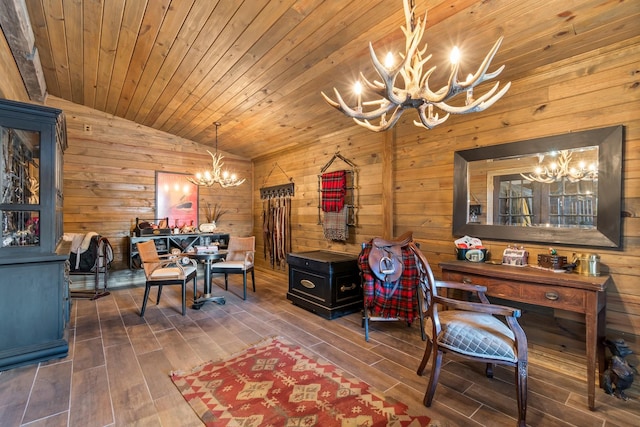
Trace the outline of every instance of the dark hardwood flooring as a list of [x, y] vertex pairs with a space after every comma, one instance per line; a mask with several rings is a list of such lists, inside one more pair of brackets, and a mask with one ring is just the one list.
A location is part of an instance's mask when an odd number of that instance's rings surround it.
[[[481, 365], [446, 357], [433, 407], [427, 409], [420, 403], [429, 377], [417, 377], [416, 372], [424, 348], [417, 323], [410, 327], [402, 322], [371, 322], [371, 341], [365, 342], [360, 315], [356, 313], [329, 321], [291, 304], [285, 297], [287, 288], [281, 276], [267, 270], [257, 270], [257, 293], [250, 292], [246, 302], [214, 285], [214, 295], [226, 295], [227, 305], [207, 304], [199, 310], [189, 308], [186, 316], [181, 316], [178, 288], [165, 287], [160, 304], [149, 303], [144, 320], [138, 316], [144, 286], [113, 288], [111, 295], [97, 300], [74, 300], [68, 334], [71, 353], [64, 359], [17, 368], [0, 373], [0, 425], [4, 427], [23, 426], [37, 427], [78, 426], [197, 426], [202, 425], [170, 380], [171, 370], [187, 370], [208, 360], [224, 358], [268, 337], [280, 336], [305, 348], [367, 382], [377, 389], [406, 403], [412, 412], [429, 415], [434, 426], [515, 426], [516, 403], [512, 369], [498, 367], [494, 379], [485, 378]], [[640, 387], [636, 383], [628, 392], [630, 400], [624, 402], [597, 389], [597, 410], [592, 412], [587, 407], [582, 324], [564, 319], [555, 319], [548, 312], [525, 311], [522, 322], [528, 335], [530, 347], [528, 424], [532, 426], [640, 426]], [[239, 276], [233, 276], [231, 286], [239, 293]]]

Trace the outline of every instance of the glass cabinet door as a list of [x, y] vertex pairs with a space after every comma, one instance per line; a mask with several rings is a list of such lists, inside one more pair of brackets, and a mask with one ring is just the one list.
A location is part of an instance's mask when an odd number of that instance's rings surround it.
[[0, 199], [2, 238], [1, 247], [40, 246], [40, 156], [41, 152], [40, 139], [40, 132], [0, 126], [0, 188], [1, 192]]

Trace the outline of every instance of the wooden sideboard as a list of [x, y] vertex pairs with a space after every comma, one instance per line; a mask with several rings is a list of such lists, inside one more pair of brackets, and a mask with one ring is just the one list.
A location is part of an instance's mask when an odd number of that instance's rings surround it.
[[588, 401], [589, 408], [593, 410], [595, 406], [595, 386], [596, 364], [599, 370], [599, 381], [602, 385], [602, 374], [605, 369], [605, 353], [603, 341], [605, 337], [606, 289], [610, 281], [610, 276], [585, 276], [568, 273], [557, 273], [532, 267], [518, 267], [484, 263], [474, 263], [466, 261], [453, 261], [438, 264], [442, 270], [442, 280], [447, 281], [454, 281], [470, 283], [487, 287], [487, 295], [508, 300], [565, 310], [583, 314], [585, 318], [586, 332], [586, 346]]

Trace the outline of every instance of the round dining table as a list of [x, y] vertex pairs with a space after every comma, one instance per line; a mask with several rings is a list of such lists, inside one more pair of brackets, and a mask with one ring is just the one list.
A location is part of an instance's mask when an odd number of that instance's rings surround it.
[[187, 256], [200, 262], [204, 263], [204, 293], [199, 296], [194, 294], [194, 301], [192, 307], [194, 309], [199, 309], [207, 302], [215, 302], [221, 305], [226, 303], [225, 296], [213, 296], [211, 293], [211, 265], [215, 262], [225, 259], [228, 251], [221, 250], [217, 250], [219, 251], [193, 252], [186, 253]]

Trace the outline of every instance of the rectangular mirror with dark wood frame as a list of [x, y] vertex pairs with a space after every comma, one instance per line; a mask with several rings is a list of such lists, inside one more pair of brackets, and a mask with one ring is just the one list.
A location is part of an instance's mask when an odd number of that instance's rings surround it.
[[622, 153], [624, 134], [624, 126], [614, 126], [454, 152], [454, 167], [453, 234], [496, 240], [580, 246], [619, 248], [621, 243]]

